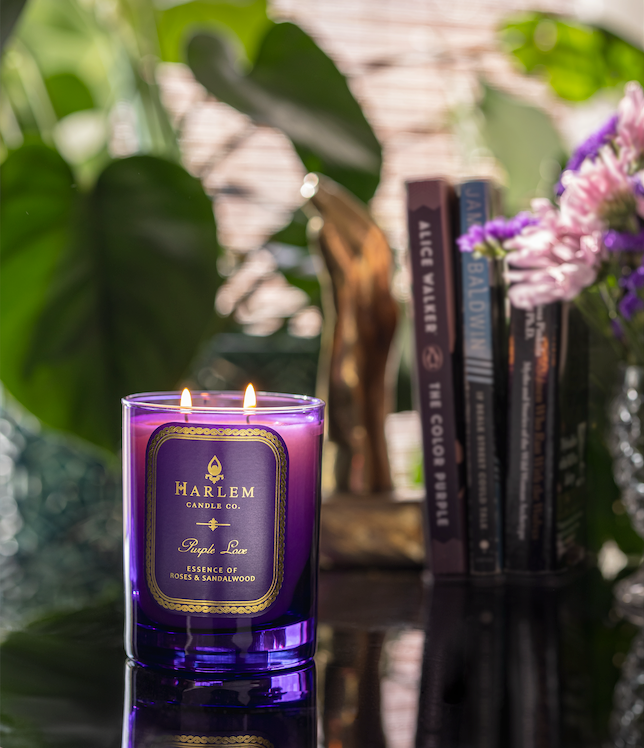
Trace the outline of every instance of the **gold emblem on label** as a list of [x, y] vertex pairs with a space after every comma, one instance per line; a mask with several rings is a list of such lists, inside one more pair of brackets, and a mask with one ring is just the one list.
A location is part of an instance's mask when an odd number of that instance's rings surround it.
[[219, 523], [216, 519], [212, 518], [209, 522], [197, 522], [196, 525], [202, 525], [210, 527], [211, 531], [213, 531], [219, 527], [224, 526], [232, 526], [228, 523]]
[[213, 484], [220, 480], [224, 478], [223, 469], [221, 464], [219, 460], [215, 454], [208, 465], [208, 472], [205, 476], [206, 479], [211, 480]]

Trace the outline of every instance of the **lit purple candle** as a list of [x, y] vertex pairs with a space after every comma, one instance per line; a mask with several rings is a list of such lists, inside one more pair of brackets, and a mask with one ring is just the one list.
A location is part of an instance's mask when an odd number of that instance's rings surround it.
[[133, 395], [124, 399], [124, 522], [127, 623], [126, 648], [128, 656], [142, 663], [192, 671], [244, 671], [280, 669], [301, 664], [313, 656], [315, 647], [320, 469], [324, 405], [321, 400], [291, 395], [259, 393], [256, 407], [243, 401], [241, 393], [198, 392], [191, 400], [181, 400], [177, 392]]

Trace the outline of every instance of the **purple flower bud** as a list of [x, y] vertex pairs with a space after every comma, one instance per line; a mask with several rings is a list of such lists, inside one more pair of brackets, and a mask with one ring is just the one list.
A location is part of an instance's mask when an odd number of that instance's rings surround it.
[[619, 310], [624, 319], [631, 320], [632, 316], [638, 311], [644, 309], [644, 301], [637, 295], [629, 291], [622, 299], [619, 304]]
[[638, 289], [644, 287], [644, 265], [642, 265], [634, 271], [630, 276], [631, 282], [631, 287], [634, 289]]
[[[602, 146], [608, 143], [616, 134], [618, 118], [616, 113], [574, 151], [564, 170], [576, 172], [580, 169], [583, 162], [588, 158], [593, 159], [597, 156]], [[565, 190], [561, 177], [555, 187], [555, 193], [559, 198]]]
[[644, 185], [643, 185], [640, 177], [636, 175], [630, 178], [634, 194], [639, 197], [644, 197]]
[[540, 220], [528, 212], [522, 212], [510, 219], [499, 217], [492, 219], [482, 226], [477, 224], [470, 227], [467, 233], [457, 239], [457, 243], [461, 252], [471, 252], [478, 249], [482, 251], [482, 247], [487, 244], [501, 245], [506, 241], [513, 238], [522, 232], [525, 227], [538, 224]]
[[641, 265], [627, 276], [619, 279], [619, 286], [631, 293], [636, 293], [638, 289], [644, 287], [644, 265]]
[[[458, 237], [456, 241], [459, 248], [461, 252], [466, 252], [470, 253], [474, 251], [474, 248], [477, 242], [471, 237], [472, 228], [469, 229], [467, 234], [462, 235]], [[475, 228], [481, 228], [480, 226]]]

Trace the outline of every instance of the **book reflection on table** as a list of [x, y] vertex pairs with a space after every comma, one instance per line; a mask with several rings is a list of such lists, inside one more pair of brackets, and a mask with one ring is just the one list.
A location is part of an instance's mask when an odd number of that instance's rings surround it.
[[581, 622], [583, 603], [580, 599], [583, 589], [578, 582], [559, 588], [505, 586], [477, 588], [465, 585], [436, 585], [429, 595], [416, 746], [420, 748], [466, 747], [471, 748], [568, 748], [591, 745], [592, 734], [589, 726], [588, 683], [588, 641]]

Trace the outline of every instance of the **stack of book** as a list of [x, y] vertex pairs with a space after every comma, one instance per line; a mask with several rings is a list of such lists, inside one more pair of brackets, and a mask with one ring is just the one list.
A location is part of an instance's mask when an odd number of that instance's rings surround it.
[[583, 515], [588, 384], [588, 333], [579, 311], [569, 303], [549, 304], [527, 311], [508, 306], [501, 262], [458, 251], [455, 239], [475, 224], [482, 224], [498, 212], [498, 192], [488, 181], [467, 181], [455, 189], [444, 179], [430, 179], [407, 183], [409, 240], [412, 275], [418, 400], [423, 430], [428, 560], [434, 576], [499, 575], [505, 572], [548, 573], [568, 568], [584, 558]]

